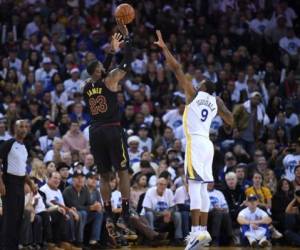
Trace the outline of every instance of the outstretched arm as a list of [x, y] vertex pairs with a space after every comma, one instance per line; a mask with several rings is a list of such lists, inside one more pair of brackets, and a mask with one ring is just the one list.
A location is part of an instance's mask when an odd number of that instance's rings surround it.
[[217, 104], [218, 108], [218, 115], [222, 116], [221, 117], [225, 122], [226, 123], [231, 126], [233, 126], [234, 118], [233, 119], [233, 114], [229, 111], [221, 98], [217, 96], [216, 99]]
[[171, 69], [174, 73], [181, 87], [183, 88], [187, 98], [187, 103], [189, 103], [194, 97], [196, 93], [196, 91], [190, 81], [188, 81], [183, 72], [181, 64], [179, 63], [171, 53], [167, 47], [162, 37], [161, 33], [158, 29], [156, 32], [158, 39], [159, 40], [154, 43], [157, 45], [161, 48], [168, 64]]
[[133, 58], [132, 57], [132, 46], [131, 41], [128, 35], [128, 31], [125, 25], [121, 27], [123, 29], [121, 30], [124, 40], [125, 41], [121, 41], [119, 36], [114, 38], [116, 39], [119, 38], [118, 42], [119, 44], [123, 42], [124, 42], [124, 54], [123, 59], [119, 67], [110, 71], [105, 80], [107, 87], [113, 91], [117, 91], [118, 83], [126, 74], [130, 69], [130, 66]]

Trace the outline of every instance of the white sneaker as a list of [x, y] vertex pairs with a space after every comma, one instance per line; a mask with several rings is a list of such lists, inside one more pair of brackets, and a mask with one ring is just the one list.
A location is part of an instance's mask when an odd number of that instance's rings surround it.
[[257, 241], [253, 238], [249, 236], [247, 236], [247, 238], [251, 247], [256, 248], [257, 246]]
[[272, 231], [272, 238], [275, 239], [279, 239], [283, 237], [283, 236], [278, 230], [274, 228]]
[[210, 235], [208, 231], [199, 231], [195, 232], [191, 232], [186, 238], [187, 245], [185, 249], [186, 250], [199, 250], [201, 246], [205, 246], [212, 240]]
[[267, 241], [266, 237], [263, 237], [259, 242], [259, 246], [263, 248], [269, 246], [270, 245], [268, 239]]

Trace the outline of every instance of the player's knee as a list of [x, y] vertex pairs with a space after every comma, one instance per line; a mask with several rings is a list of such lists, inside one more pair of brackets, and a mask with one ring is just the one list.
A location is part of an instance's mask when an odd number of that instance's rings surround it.
[[201, 183], [197, 181], [189, 180], [189, 192], [191, 203], [190, 201], [190, 206], [191, 210], [199, 210], [201, 209], [201, 205], [202, 201], [201, 200], [201, 196], [199, 195], [201, 190]]

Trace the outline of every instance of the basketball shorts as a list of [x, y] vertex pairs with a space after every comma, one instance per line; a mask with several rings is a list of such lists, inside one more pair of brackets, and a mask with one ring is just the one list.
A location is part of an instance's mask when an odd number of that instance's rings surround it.
[[89, 136], [90, 140], [91, 152], [93, 154], [99, 173], [105, 173], [113, 171], [125, 170], [129, 168], [129, 158], [127, 148], [127, 142], [125, 133], [122, 127], [118, 126], [109, 126], [95, 125], [91, 125], [89, 129]]
[[197, 135], [188, 135], [186, 138], [186, 142], [185, 165], [185, 173], [188, 179], [202, 182], [206, 183], [215, 181], [213, 178], [212, 167], [214, 152], [214, 147], [212, 142], [207, 138], [203, 136]]

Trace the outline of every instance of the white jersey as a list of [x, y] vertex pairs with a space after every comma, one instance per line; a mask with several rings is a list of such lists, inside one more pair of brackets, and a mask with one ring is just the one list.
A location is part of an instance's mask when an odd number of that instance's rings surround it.
[[191, 103], [186, 106], [183, 119], [184, 121], [185, 134], [192, 135], [200, 135], [209, 138], [209, 132], [213, 118], [217, 115], [217, 108], [216, 97], [209, 94], [205, 92], [199, 91], [197, 95]]

